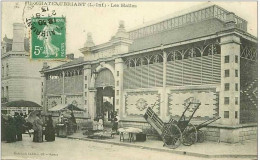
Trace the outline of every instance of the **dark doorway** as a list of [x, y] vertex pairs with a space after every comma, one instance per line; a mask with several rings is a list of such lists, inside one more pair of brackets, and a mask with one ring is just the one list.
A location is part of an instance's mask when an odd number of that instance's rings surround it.
[[99, 87], [95, 89], [97, 89], [96, 102], [96, 118], [102, 118], [104, 122], [105, 117], [106, 119], [110, 121], [112, 117], [111, 112], [112, 114], [115, 110], [115, 100], [114, 102], [115, 93], [114, 88], [111, 86], [107, 86], [109, 87]]

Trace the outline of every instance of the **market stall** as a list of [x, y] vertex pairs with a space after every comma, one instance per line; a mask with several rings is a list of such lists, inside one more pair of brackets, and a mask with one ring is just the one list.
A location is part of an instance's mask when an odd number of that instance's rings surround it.
[[50, 112], [54, 112], [58, 113], [58, 119], [56, 125], [56, 132], [58, 137], [67, 137], [67, 135], [71, 135], [72, 134], [76, 131], [77, 127], [76, 119], [75, 119], [73, 111], [84, 111], [84, 110], [72, 104], [68, 104], [64, 105], [65, 104], [60, 104], [48, 110]]

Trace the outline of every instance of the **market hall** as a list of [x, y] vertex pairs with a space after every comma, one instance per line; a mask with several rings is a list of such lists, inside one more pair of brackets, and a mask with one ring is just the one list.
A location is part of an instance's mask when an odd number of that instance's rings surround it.
[[118, 112], [120, 119], [119, 126], [131, 126], [145, 130], [151, 128], [143, 117], [148, 107], [153, 106], [153, 110], [165, 123], [171, 118], [178, 119], [184, 110], [186, 100], [193, 97], [200, 101], [201, 105], [192, 119], [193, 123], [197, 124], [213, 117], [218, 117], [222, 118], [205, 128], [207, 140], [233, 143], [256, 138], [257, 132], [257, 38], [247, 32], [247, 21], [228, 11], [216, 5], [211, 5], [206, 7], [191, 11], [165, 19], [127, 31], [124, 22], [120, 21], [117, 33], [106, 43], [95, 45], [91, 33], [88, 34], [86, 42], [80, 50], [85, 56], [81, 58], [76, 58], [72, 61], [53, 68], [43, 67], [42, 72], [42, 101], [45, 112], [59, 104], [72, 104], [83, 107], [86, 113], [78, 119], [84, 120], [84, 116], [93, 120], [104, 113], [103, 103], [108, 100], [113, 106], [113, 110]]

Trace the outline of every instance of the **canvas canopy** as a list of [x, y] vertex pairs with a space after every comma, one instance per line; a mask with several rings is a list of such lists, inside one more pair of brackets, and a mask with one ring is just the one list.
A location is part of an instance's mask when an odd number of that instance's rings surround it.
[[18, 100], [16, 101], [6, 102], [8, 103], [4, 104], [4, 107], [43, 107], [41, 106], [40, 105], [36, 103], [31, 101]]
[[65, 104], [67, 105], [61, 104], [59, 104], [54, 107], [48, 110], [51, 111], [59, 111], [68, 109], [74, 111], [84, 111], [84, 110], [74, 105], [70, 104]]

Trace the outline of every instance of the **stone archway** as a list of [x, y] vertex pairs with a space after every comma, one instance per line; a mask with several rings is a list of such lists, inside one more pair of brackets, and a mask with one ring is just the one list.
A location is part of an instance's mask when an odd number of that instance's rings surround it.
[[[108, 69], [112, 74], [114, 79], [115, 79], [115, 68], [112, 66], [103, 62], [104, 63], [100, 63], [100, 64], [95, 70], [95, 72], [99, 74], [102, 70], [104, 70]], [[95, 88], [95, 84], [97, 76], [94, 74], [93, 73], [91, 77], [90, 88]]]
[[[99, 114], [103, 118], [104, 114], [103, 105], [103, 100], [105, 96], [111, 98], [111, 103], [113, 106], [113, 110], [115, 107], [114, 108], [115, 89], [114, 91], [115, 83], [115, 74], [114, 67], [111, 66], [111, 65], [103, 63], [101, 63], [95, 70], [95, 74], [92, 74], [90, 85], [90, 87], [94, 89], [95, 91], [96, 92], [92, 92], [93, 96], [94, 104], [92, 104], [94, 113], [93, 114], [93, 118], [96, 118]], [[108, 87], [111, 93], [107, 93], [108, 89], [107, 91]]]

